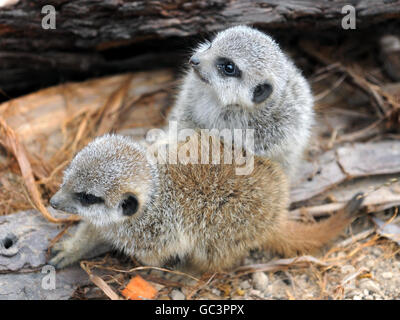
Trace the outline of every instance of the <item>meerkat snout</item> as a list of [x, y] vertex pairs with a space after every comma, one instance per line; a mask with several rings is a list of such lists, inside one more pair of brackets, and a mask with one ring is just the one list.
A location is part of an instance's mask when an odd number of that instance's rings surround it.
[[200, 59], [198, 57], [194, 56], [193, 56], [189, 59], [189, 63], [194, 67], [198, 66], [200, 63]]
[[52, 196], [49, 202], [52, 208], [70, 213], [76, 213], [76, 207], [75, 207], [73, 199], [70, 199], [66, 193], [61, 190], [60, 189], [57, 193]]
[[59, 207], [59, 203], [56, 197], [55, 198], [55, 194], [50, 200], [49, 202], [52, 208], [53, 207], [54, 209], [58, 209]]

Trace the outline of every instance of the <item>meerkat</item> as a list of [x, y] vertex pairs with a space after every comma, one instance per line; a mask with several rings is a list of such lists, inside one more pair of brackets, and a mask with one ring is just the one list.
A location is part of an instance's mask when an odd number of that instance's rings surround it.
[[253, 28], [245, 26], [235, 26], [221, 32], [211, 41], [206, 41], [198, 46], [189, 61], [191, 67], [183, 78], [175, 103], [167, 121], [177, 121], [179, 128], [222, 129], [255, 129], [255, 153], [279, 162], [290, 177], [294, 175], [307, 144], [314, 121], [313, 98], [309, 84], [291, 60], [270, 36]]
[[[362, 201], [357, 196], [344, 209], [321, 222], [308, 224], [290, 220], [288, 214], [289, 189], [286, 176], [279, 164], [263, 157], [254, 157], [254, 170], [249, 175], [236, 175], [233, 164], [178, 164], [158, 163], [149, 158], [149, 154], [143, 146], [127, 137], [115, 135], [106, 135], [94, 140], [78, 153], [66, 170], [60, 190], [50, 199], [52, 208], [80, 215], [83, 220], [74, 236], [56, 245], [54, 249], [58, 252], [49, 262], [59, 269], [79, 260], [103, 240], [146, 265], [171, 267], [198, 273], [209, 271], [228, 270], [238, 264], [252, 249], [264, 248], [289, 256], [316, 250], [337, 236], [352, 220]], [[185, 146], [179, 141], [178, 152]]]

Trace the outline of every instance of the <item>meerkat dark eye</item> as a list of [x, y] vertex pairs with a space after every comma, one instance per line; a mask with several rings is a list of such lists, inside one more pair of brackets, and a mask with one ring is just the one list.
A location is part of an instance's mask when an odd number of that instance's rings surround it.
[[95, 196], [91, 194], [80, 192], [82, 193], [75, 193], [75, 195], [77, 199], [83, 206], [87, 206], [92, 205], [98, 203], [103, 203], [104, 201], [102, 198]]
[[260, 103], [267, 99], [271, 94], [272, 92], [272, 87], [270, 84], [266, 83], [263, 83], [256, 86], [253, 91], [253, 96], [252, 101], [256, 103]]
[[232, 63], [228, 63], [224, 65], [223, 66], [225, 74], [229, 75], [234, 74], [235, 70], [235, 65]]
[[241, 76], [241, 72], [239, 68], [230, 60], [226, 58], [218, 58], [216, 64], [218, 69], [222, 75], [232, 77], [239, 77]]
[[126, 199], [124, 199], [121, 205], [123, 213], [123, 215], [127, 216], [131, 216], [137, 212], [139, 207], [139, 203], [137, 198], [133, 195], [129, 195]]

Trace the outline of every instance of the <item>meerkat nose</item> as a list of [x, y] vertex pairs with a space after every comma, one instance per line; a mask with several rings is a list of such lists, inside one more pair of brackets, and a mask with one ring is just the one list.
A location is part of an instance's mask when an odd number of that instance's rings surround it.
[[200, 63], [200, 61], [198, 57], [192, 56], [189, 61], [189, 63], [193, 66], [198, 66]]
[[53, 209], [58, 209], [59, 205], [59, 201], [58, 203], [54, 198], [55, 197], [52, 197], [49, 202], [50, 202], [51, 207], [55, 208]]

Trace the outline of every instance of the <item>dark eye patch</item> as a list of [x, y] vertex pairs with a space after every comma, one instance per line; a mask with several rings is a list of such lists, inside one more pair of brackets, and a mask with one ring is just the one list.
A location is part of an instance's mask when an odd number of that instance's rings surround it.
[[241, 71], [236, 65], [233, 61], [227, 58], [226, 58], [221, 57], [217, 58], [216, 63], [217, 68], [222, 75], [224, 76], [240, 78], [241, 76]]
[[75, 193], [75, 196], [78, 201], [84, 206], [87, 206], [92, 205], [98, 203], [102, 203], [105, 201], [101, 198], [87, 193], [82, 192], [80, 193]]
[[252, 97], [253, 102], [258, 103], [260, 103], [267, 99], [271, 94], [272, 92], [272, 86], [268, 83], [261, 83], [254, 88], [253, 93], [253, 99]]
[[137, 197], [131, 194], [125, 199], [123, 201], [121, 205], [123, 213], [123, 215], [127, 216], [131, 216], [137, 212], [139, 207], [139, 203]]

